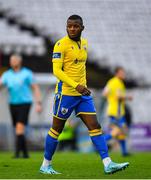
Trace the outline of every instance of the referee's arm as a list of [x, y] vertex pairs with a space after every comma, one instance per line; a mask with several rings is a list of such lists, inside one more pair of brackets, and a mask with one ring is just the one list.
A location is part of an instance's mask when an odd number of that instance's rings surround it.
[[0, 88], [1, 90], [3, 86], [4, 88], [1, 76], [0, 79]]
[[39, 114], [42, 110], [42, 106], [41, 93], [40, 89], [38, 85], [34, 83], [34, 84], [31, 85], [35, 99], [36, 106], [36, 110]]

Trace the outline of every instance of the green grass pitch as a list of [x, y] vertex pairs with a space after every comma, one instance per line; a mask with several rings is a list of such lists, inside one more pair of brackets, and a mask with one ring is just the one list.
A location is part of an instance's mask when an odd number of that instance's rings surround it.
[[100, 159], [98, 155], [94, 153], [90, 154], [85, 154], [69, 152], [63, 153], [55, 153], [54, 159], [53, 168], [62, 173], [61, 175], [46, 175], [39, 173], [39, 168], [41, 164], [43, 157], [43, 152], [30, 152], [30, 159], [11, 159], [12, 153], [0, 152], [0, 179], [134, 179], [132, 178], [140, 179], [151, 178], [151, 153], [136, 153], [129, 157], [122, 158], [119, 153], [111, 153], [112, 159], [117, 162], [130, 161], [130, 166], [126, 170], [117, 172], [117, 173], [110, 175], [105, 175], [103, 170], [103, 166]]

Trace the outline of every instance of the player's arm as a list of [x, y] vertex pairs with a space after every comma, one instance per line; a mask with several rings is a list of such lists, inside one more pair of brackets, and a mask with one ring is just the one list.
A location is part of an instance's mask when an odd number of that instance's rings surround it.
[[5, 73], [3, 73], [3, 74], [0, 78], [0, 90], [6, 86], [7, 84], [7, 79]]
[[33, 93], [35, 98], [35, 102], [38, 104], [41, 104], [41, 92], [39, 86], [37, 84], [33, 84], [31, 85], [32, 87]]
[[123, 94], [119, 89], [117, 92], [117, 98], [120, 100], [127, 101], [128, 100], [132, 100], [134, 98], [130, 95]]
[[31, 87], [33, 92], [35, 102], [35, 106], [36, 112], [40, 113], [42, 110], [41, 92], [39, 87], [37, 83], [36, 82], [34, 75], [32, 72], [33, 71], [28, 71], [28, 76], [27, 80], [28, 78], [28, 83]]
[[0, 77], [0, 90], [3, 86], [2, 79]]
[[42, 110], [42, 106], [41, 93], [39, 86], [36, 84], [32, 84], [31, 86], [32, 88], [35, 100], [35, 106], [36, 112], [40, 113]]
[[66, 44], [65, 46], [64, 42], [60, 41], [58, 41], [55, 45], [54, 47], [52, 60], [53, 64], [53, 73], [58, 79], [72, 87], [75, 88], [77, 87], [78, 83], [74, 81], [69, 77], [66, 75], [62, 69], [63, 69], [63, 63], [65, 54], [65, 50]]
[[63, 62], [53, 62], [53, 73], [58, 79], [67, 84], [70, 86], [71, 86], [77, 90], [77, 91], [83, 95], [90, 95], [91, 92], [84, 86], [79, 84], [79, 83], [76, 82], [66, 75], [62, 69], [63, 67]]
[[69, 77], [66, 75], [62, 69], [63, 65], [63, 62], [54, 62], [53, 65], [53, 73], [58, 79], [67, 84], [70, 86], [73, 86], [71, 87], [76, 88], [78, 85], [78, 83], [74, 81]]
[[35, 100], [35, 107], [37, 112], [40, 113], [42, 110], [42, 106], [41, 93], [40, 89], [38, 85], [34, 83], [34, 84], [31, 85], [33, 92]]
[[107, 86], [103, 89], [102, 96], [105, 98], [107, 98], [110, 92], [109, 86], [108, 88]]

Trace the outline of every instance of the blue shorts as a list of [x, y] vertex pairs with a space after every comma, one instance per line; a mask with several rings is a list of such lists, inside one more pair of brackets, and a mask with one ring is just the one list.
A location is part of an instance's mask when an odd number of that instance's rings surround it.
[[113, 116], [109, 116], [110, 124], [112, 124], [116, 125], [121, 128], [126, 125], [126, 121], [125, 116], [123, 116], [118, 119], [117, 118]]
[[76, 116], [78, 116], [80, 114], [96, 114], [96, 111], [93, 100], [91, 96], [70, 96], [58, 94], [56, 94], [54, 99], [53, 112], [53, 116], [58, 118], [64, 120], [68, 119], [72, 112], [75, 111]]

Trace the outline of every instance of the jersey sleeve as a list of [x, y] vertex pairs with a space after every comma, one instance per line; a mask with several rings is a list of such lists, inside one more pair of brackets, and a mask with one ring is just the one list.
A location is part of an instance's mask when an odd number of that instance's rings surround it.
[[28, 70], [28, 76], [27, 80], [30, 85], [31, 85], [36, 83], [35, 77], [32, 71]]
[[64, 46], [63, 42], [58, 41], [55, 45], [54, 48], [52, 58], [52, 62], [63, 62], [64, 56]]
[[78, 84], [78, 83], [73, 80], [69, 77], [62, 71], [62, 67], [63, 63], [53, 63], [53, 73], [58, 79], [67, 84], [73, 87], [74, 88], [76, 88]]

